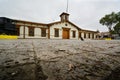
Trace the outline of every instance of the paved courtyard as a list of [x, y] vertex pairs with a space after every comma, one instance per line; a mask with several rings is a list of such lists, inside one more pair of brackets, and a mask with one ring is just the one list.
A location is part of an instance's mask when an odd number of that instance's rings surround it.
[[106, 41], [102, 40], [88, 40], [84, 41], [78, 40], [60, 40], [40, 39], [19, 39], [17, 40], [0, 40], [0, 80], [120, 80], [120, 40], [110, 40]]

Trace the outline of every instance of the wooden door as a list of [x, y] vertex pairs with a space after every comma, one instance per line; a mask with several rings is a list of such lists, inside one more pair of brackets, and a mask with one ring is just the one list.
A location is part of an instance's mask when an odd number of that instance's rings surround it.
[[63, 29], [63, 39], [69, 39], [69, 29]]

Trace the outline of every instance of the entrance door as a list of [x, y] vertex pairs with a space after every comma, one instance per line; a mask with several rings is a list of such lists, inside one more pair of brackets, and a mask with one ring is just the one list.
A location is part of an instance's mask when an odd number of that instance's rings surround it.
[[65, 29], [67, 28], [63, 29], [63, 39], [69, 39], [69, 29]]

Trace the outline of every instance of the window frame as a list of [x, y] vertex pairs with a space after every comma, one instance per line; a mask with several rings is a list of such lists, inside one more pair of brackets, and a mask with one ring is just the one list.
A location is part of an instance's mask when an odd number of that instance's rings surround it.
[[88, 34], [84, 32], [84, 38], [86, 38], [86, 34]]
[[[59, 37], [59, 28], [54, 28], [54, 37]], [[56, 32], [56, 31], [58, 31]], [[56, 34], [57, 33], [57, 34]]]
[[41, 37], [46, 37], [47, 33], [46, 35], [46, 28], [41, 28]]
[[92, 33], [92, 39], [94, 39], [94, 33]]
[[[27, 27], [30, 29], [28, 30], [29, 36], [32, 36], [30, 37], [34, 36], [34, 27]], [[31, 34], [31, 32], [32, 32], [32, 33]]]
[[82, 36], [82, 32], [79, 32], [79, 38], [83, 37]]
[[74, 29], [72, 32], [72, 37], [75, 38], [76, 38], [76, 31]]
[[91, 33], [88, 33], [88, 38], [91, 38]]

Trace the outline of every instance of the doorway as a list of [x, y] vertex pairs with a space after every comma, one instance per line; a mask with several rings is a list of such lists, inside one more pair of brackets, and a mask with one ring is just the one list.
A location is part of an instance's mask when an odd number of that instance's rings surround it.
[[69, 33], [70, 29], [68, 28], [63, 28], [63, 36], [62, 34], [63, 39], [69, 39]]

